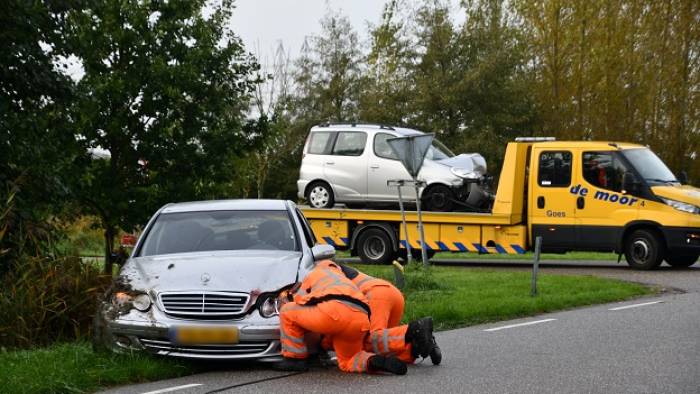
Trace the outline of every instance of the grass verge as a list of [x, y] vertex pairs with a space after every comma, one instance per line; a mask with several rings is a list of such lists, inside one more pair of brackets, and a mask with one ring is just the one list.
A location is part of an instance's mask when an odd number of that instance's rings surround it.
[[[587, 305], [617, 301], [653, 293], [656, 290], [640, 284], [590, 276], [549, 275], [540, 273], [538, 277], [538, 296], [530, 297], [531, 276], [529, 272], [515, 272], [493, 271], [485, 269], [469, 269], [453, 267], [431, 267], [426, 270], [416, 263], [406, 267], [406, 287], [404, 291], [406, 301], [405, 322], [424, 316], [433, 316], [437, 329], [447, 329], [515, 318]], [[368, 274], [393, 281], [393, 266], [355, 265], [355, 267]]]
[[[534, 253], [530, 252], [523, 254], [483, 254], [463, 252], [441, 252], [436, 254], [432, 259], [447, 260], [451, 259], [468, 260], [533, 260]], [[541, 254], [541, 260], [579, 260], [583, 261], [588, 260], [604, 261], [617, 260], [618, 256], [613, 253], [589, 252], [570, 252], [561, 254], [545, 253]], [[347, 258], [351, 257], [349, 251], [337, 251], [336, 256], [340, 258]]]
[[93, 392], [98, 389], [113, 385], [142, 382], [176, 377], [194, 373], [194, 367], [190, 364], [181, 361], [156, 358], [143, 354], [116, 354], [105, 352], [94, 352], [90, 344], [83, 342], [76, 342], [54, 345], [46, 348], [0, 352], [0, 393], [78, 393]]

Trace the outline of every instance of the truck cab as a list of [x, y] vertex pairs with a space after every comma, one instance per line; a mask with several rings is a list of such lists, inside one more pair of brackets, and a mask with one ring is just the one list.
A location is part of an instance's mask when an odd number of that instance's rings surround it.
[[658, 266], [664, 259], [671, 265], [688, 266], [694, 263], [700, 254], [700, 190], [681, 183], [661, 160], [648, 148], [640, 145], [625, 143], [579, 141], [520, 141], [529, 145], [528, 201], [527, 205], [530, 239], [542, 236], [542, 251], [559, 252], [574, 250], [613, 251], [623, 254], [633, 268], [648, 269]]

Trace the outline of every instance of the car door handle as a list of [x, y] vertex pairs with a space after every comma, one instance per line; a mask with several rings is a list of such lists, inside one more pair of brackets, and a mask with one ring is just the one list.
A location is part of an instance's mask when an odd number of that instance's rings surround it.
[[379, 165], [371, 165], [370, 168], [374, 169], [378, 169], [379, 167]]
[[537, 201], [537, 206], [539, 209], [543, 209], [545, 206], [545, 200], [544, 196], [538, 196]]
[[330, 165], [334, 165], [334, 162], [332, 161], [327, 161], [326, 164]]
[[579, 209], [583, 209], [585, 206], [585, 199], [581, 196], [580, 195], [577, 199], [577, 208]]

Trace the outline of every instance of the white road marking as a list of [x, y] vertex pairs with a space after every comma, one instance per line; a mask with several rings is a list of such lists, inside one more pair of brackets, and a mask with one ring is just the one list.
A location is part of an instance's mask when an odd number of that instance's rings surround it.
[[141, 394], [158, 394], [170, 392], [199, 386], [202, 386], [202, 384], [190, 384], [161, 389], [153, 391], [146, 392]]
[[623, 306], [609, 309], [609, 311], [615, 311], [638, 307], [655, 304], [662, 303], [664, 302], [662, 301], [652, 301], [654, 302], [650, 302], [635, 304]]
[[550, 318], [550, 319], [546, 319], [528, 322], [497, 327], [483, 330], [483, 331], [488, 332], [496, 331], [506, 329], [517, 327], [526, 326], [537, 324], [541, 323], [554, 321], [558, 319]]

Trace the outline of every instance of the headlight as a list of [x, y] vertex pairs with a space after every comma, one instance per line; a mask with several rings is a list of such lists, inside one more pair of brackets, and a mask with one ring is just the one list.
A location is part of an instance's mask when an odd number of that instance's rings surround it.
[[700, 213], [700, 208], [694, 205], [686, 203], [679, 201], [669, 199], [661, 198], [666, 204], [678, 210], [685, 212], [697, 214]]
[[479, 177], [472, 172], [466, 169], [458, 167], [451, 167], [450, 169], [452, 173], [453, 174], [458, 177], [462, 178], [466, 178], [475, 179]]
[[133, 307], [138, 310], [144, 312], [148, 310], [151, 306], [151, 302], [150, 298], [147, 294], [143, 293], [137, 293], [133, 294], [125, 292], [118, 292], [113, 295], [112, 299], [112, 303], [122, 311], [126, 312]]
[[143, 312], [147, 311], [150, 307], [151, 306], [151, 302], [150, 298], [147, 294], [143, 293], [135, 296], [132, 301], [132, 305], [138, 310]]
[[265, 297], [259, 308], [261, 315], [266, 318], [270, 318], [279, 314], [278, 298], [277, 295], [270, 295]]

